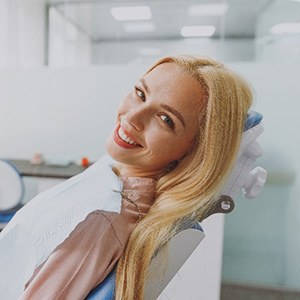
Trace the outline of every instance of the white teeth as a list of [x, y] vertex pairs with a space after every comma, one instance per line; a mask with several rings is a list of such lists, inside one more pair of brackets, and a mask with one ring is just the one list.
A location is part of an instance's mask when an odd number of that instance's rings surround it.
[[132, 145], [137, 145], [137, 143], [129, 138], [124, 132], [121, 126], [118, 131], [119, 137], [125, 142]]

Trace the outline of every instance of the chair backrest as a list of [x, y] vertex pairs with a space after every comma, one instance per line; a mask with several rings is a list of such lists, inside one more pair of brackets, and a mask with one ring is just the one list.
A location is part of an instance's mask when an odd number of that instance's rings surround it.
[[146, 283], [145, 290], [145, 300], [152, 300], [157, 298], [190, 256], [204, 238], [205, 235], [199, 223], [196, 223], [188, 228], [184, 228], [175, 235], [157, 254], [152, 260], [149, 271], [150, 276]]

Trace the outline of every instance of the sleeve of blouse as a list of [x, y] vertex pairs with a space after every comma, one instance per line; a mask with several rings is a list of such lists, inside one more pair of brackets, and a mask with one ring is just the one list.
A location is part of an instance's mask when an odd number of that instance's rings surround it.
[[92, 289], [100, 283], [111, 271], [121, 255], [123, 247], [115, 232], [107, 212], [96, 211], [89, 214], [85, 220], [77, 225], [68, 238], [61, 244], [54, 251], [45, 262], [36, 269], [33, 275], [27, 284], [23, 293], [19, 299], [28, 299], [32, 300], [49, 299], [63, 300], [70, 299], [84, 299]]

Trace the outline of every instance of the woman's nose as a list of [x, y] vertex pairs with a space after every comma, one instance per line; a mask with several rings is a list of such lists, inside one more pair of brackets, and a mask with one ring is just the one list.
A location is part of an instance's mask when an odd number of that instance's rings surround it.
[[136, 108], [134, 109], [130, 109], [132, 110], [128, 111], [125, 117], [126, 122], [135, 128], [135, 130], [140, 131], [141, 131], [144, 129], [146, 121], [147, 121], [147, 113], [145, 109], [141, 108]]

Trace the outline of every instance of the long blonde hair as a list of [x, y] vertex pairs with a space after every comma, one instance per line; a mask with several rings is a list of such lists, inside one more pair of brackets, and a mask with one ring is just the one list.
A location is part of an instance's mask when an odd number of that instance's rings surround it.
[[178, 230], [182, 222], [187, 220], [192, 221], [201, 220], [207, 211], [218, 197], [223, 183], [235, 160], [239, 145], [247, 112], [252, 102], [252, 92], [244, 80], [218, 62], [208, 58], [188, 56], [164, 57], [157, 62], [148, 72], [163, 63], [175, 63], [199, 81], [205, 90], [205, 99], [206, 103], [204, 113], [199, 116], [199, 128], [197, 136], [191, 148], [175, 169], [161, 177], [157, 183], [157, 196], [155, 202], [146, 216], [137, 225], [131, 235], [125, 250], [118, 264], [116, 284], [116, 300], [140, 300], [144, 298], [144, 288], [147, 277], [149, 264], [156, 251], [162, 247]]

